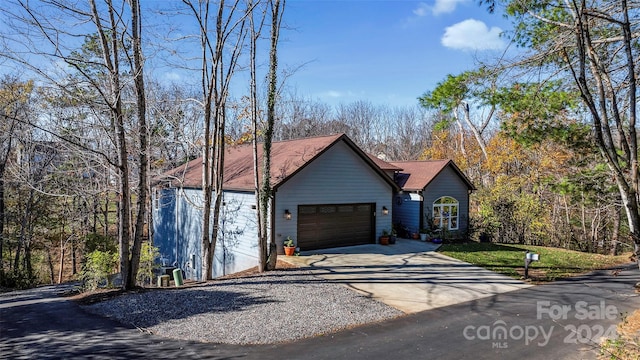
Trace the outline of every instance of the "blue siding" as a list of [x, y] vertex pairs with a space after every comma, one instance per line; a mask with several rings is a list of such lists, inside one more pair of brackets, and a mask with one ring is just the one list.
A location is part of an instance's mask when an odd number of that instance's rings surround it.
[[[173, 189], [162, 190], [158, 203], [158, 207], [154, 209], [154, 244], [159, 247], [162, 256], [169, 259], [169, 263], [176, 263], [184, 272], [185, 278], [197, 280], [202, 279], [202, 248], [201, 244], [202, 230], [202, 191], [197, 189]], [[257, 230], [255, 224], [255, 210], [250, 207], [255, 204], [254, 195], [250, 193], [224, 192], [223, 197], [223, 205], [221, 209], [218, 239], [214, 255], [213, 277], [217, 277], [248, 269], [258, 264]]]
[[154, 245], [159, 248], [161, 256], [166, 259], [166, 263], [169, 265], [176, 261], [176, 249], [175, 245], [176, 231], [176, 188], [170, 188], [168, 189], [162, 189], [154, 193], [153, 206], [153, 225], [154, 223], [153, 241]]
[[176, 235], [178, 254], [178, 267], [184, 271], [186, 279], [191, 279], [198, 280], [202, 279], [202, 253], [201, 248], [202, 226], [202, 191], [193, 189], [180, 189], [178, 192], [177, 207], [176, 212], [177, 216], [176, 223], [177, 237]]
[[403, 227], [407, 228], [412, 232], [419, 232], [421, 224], [420, 213], [420, 208], [422, 200], [422, 196], [420, 194], [412, 193], [401, 193], [403, 194], [398, 194], [394, 197], [393, 218], [394, 225], [400, 223]]

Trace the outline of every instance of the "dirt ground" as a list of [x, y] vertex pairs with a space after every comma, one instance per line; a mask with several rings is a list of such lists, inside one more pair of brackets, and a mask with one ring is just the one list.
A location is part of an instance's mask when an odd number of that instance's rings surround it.
[[636, 310], [617, 326], [617, 330], [619, 337], [616, 341], [606, 340], [601, 347], [601, 354], [600, 359], [636, 360], [640, 358], [640, 310]]

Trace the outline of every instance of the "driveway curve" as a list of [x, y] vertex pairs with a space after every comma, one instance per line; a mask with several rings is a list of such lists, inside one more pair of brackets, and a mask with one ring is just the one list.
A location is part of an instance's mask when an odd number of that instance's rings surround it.
[[529, 284], [435, 252], [440, 245], [408, 239], [398, 239], [396, 244], [386, 246], [375, 244], [303, 252], [300, 256], [279, 258], [296, 265], [309, 267], [318, 275], [329, 281], [343, 284], [352, 289], [407, 313], [414, 313], [469, 301], [530, 287]]

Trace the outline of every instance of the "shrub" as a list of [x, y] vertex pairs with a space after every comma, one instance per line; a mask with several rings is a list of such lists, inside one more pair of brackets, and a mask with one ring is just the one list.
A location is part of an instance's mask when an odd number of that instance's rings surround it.
[[37, 275], [30, 274], [24, 269], [19, 269], [16, 271], [9, 271], [4, 273], [2, 277], [0, 277], [0, 287], [4, 287], [14, 289], [26, 289], [34, 287], [38, 285], [38, 279]]
[[83, 282], [83, 287], [88, 290], [94, 290], [101, 286], [112, 287], [112, 285], [109, 276], [114, 273], [118, 263], [119, 258], [117, 253], [109, 251], [105, 251], [95, 250], [87, 255], [86, 260], [81, 273], [81, 278]]
[[141, 249], [139, 267], [136, 279], [139, 284], [148, 284], [152, 282], [154, 275], [155, 270], [159, 269], [160, 265], [156, 261], [160, 256], [159, 248], [153, 246], [148, 242], [143, 242]]

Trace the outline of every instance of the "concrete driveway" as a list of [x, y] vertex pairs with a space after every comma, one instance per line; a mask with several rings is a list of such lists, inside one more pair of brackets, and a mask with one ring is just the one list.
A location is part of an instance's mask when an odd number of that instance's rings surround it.
[[443, 255], [434, 251], [440, 246], [427, 242], [399, 238], [396, 244], [387, 246], [373, 244], [304, 252], [300, 256], [279, 258], [299, 266], [309, 267], [320, 276], [332, 282], [342, 283], [356, 291], [385, 303], [406, 313], [413, 313], [468, 301], [525, 288], [531, 285]]

